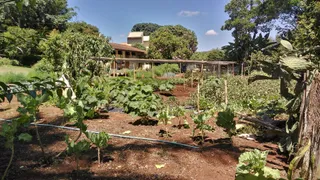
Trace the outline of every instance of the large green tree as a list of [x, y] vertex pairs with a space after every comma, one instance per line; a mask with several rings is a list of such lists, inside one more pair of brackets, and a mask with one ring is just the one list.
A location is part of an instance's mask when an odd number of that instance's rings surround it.
[[77, 32], [90, 35], [99, 36], [100, 34], [99, 28], [93, 25], [87, 23], [83, 21], [79, 22], [68, 22], [67, 25], [67, 30], [71, 31], [72, 32]]
[[160, 25], [153, 23], [137, 23], [139, 24], [135, 24], [131, 30], [131, 32], [142, 32], [140, 31], [144, 32], [144, 35], [147, 36], [148, 36], [154, 32], [161, 27]]
[[148, 56], [151, 58], [178, 59], [189, 59], [192, 55], [197, 49], [198, 41], [197, 43], [197, 38], [194, 32], [180, 25], [174, 26], [164, 26], [158, 29], [158, 30], [151, 34], [150, 41], [150, 45], [148, 53]]
[[71, 19], [75, 14], [72, 8], [67, 8], [67, 0], [25, 0], [21, 3], [19, 3], [23, 1], [14, 1], [0, 0], [0, 4], [2, 4], [0, 11], [1, 25], [4, 29], [9, 26], [17, 26], [23, 28], [28, 28], [44, 31], [42, 30], [49, 31], [54, 29], [65, 30], [67, 21]]

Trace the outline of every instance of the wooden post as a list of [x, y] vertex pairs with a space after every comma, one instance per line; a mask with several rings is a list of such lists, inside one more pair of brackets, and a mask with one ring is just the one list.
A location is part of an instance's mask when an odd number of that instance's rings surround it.
[[227, 84], [227, 80], [224, 80], [225, 88], [225, 104], [228, 105], [228, 93]]
[[235, 75], [234, 62], [232, 65], [232, 71], [234, 77]]
[[155, 78], [154, 69], [154, 63], [152, 61], [152, 78], [154, 79]]
[[203, 64], [201, 64], [201, 72], [203, 72]]
[[113, 67], [114, 68], [113, 73], [113, 77], [117, 76], [116, 75], [116, 67], [115, 63], [116, 65], [116, 60], [114, 60]]
[[135, 63], [133, 63], [133, 70], [134, 80], [136, 80], [136, 76], [135, 67]]
[[217, 66], [213, 65], [213, 71], [216, 75], [216, 68], [215, 67]]
[[197, 89], [197, 110], [199, 114], [200, 111], [200, 85], [198, 82]]
[[183, 74], [184, 85], [183, 83], [184, 87], [184, 91], [186, 88], [186, 81], [185, 74]]
[[[117, 72], [117, 63], [115, 63], [115, 69]], [[116, 76], [118, 76], [118, 73], [116, 73]]]
[[218, 76], [220, 79], [221, 75], [221, 66], [219, 62], [218, 67]]
[[241, 75], [243, 78], [244, 74], [244, 63], [242, 63], [241, 66]]
[[194, 70], [190, 70], [192, 71], [191, 76], [191, 87], [193, 87], [194, 76], [193, 71]]

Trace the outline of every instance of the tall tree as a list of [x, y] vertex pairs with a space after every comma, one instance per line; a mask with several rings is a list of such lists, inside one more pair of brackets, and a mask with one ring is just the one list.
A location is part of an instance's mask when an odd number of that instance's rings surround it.
[[[31, 5], [27, 3], [19, 4], [17, 5], [15, 1], [11, 1], [7, 3], [3, 3], [2, 9], [0, 11], [1, 15], [0, 16], [3, 20], [1, 24], [2, 27], [5, 28], [8, 26], [17, 26], [21, 28], [29, 28], [37, 30], [43, 30], [48, 31], [53, 29], [64, 30], [66, 26], [67, 21], [71, 19], [75, 14], [72, 8], [67, 8], [67, 0], [33, 0], [35, 4]], [[3, 2], [7, 0], [1, 0]], [[29, 2], [28, 0], [24, 2]]]
[[135, 24], [132, 29], [131, 32], [144, 32], [144, 35], [147, 36], [148, 36], [154, 32], [161, 27], [160, 25], [153, 23], [137, 23], [139, 24]]
[[180, 25], [174, 26], [164, 26], [158, 29], [158, 30], [151, 34], [150, 41], [150, 45], [148, 53], [150, 58], [158, 58], [173, 59], [177, 58], [182, 59], [189, 59], [192, 55], [197, 49], [197, 38], [194, 32]]
[[100, 33], [99, 29], [95, 26], [87, 23], [83, 21], [81, 22], [71, 22], [67, 23], [67, 29], [71, 31], [72, 32], [77, 32], [86, 34], [91, 35], [99, 36], [100, 34]]

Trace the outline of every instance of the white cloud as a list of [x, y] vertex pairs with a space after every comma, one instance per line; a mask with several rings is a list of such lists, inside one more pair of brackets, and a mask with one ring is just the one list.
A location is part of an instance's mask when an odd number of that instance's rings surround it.
[[188, 11], [182, 10], [184, 11], [180, 11], [178, 14], [179, 16], [188, 17], [196, 16], [200, 14], [200, 12], [198, 11]]
[[208, 36], [213, 36], [218, 35], [218, 33], [212, 29], [213, 30], [209, 30], [204, 34]]

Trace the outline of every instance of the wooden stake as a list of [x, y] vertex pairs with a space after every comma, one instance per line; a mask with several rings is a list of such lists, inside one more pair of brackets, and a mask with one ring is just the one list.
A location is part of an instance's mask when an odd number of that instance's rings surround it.
[[136, 80], [136, 75], [135, 68], [135, 64], [133, 64], [133, 68], [134, 80]]
[[193, 87], [193, 86], [194, 78], [193, 80], [194, 77], [193, 70], [190, 71], [192, 71], [191, 76], [191, 87]]
[[186, 88], [186, 81], [185, 74], [183, 74], [184, 85], [183, 83], [184, 87], [184, 91]]
[[154, 63], [152, 63], [152, 78], [154, 79], [155, 78], [154, 71]]
[[115, 67], [116, 61], [114, 61], [113, 66], [114, 64], [113, 77], [115, 77], [116, 71]]
[[227, 84], [227, 80], [224, 80], [225, 88], [225, 102], [226, 106], [228, 103], [228, 95]]
[[198, 82], [197, 89], [197, 110], [199, 114], [200, 111], [200, 86]]

